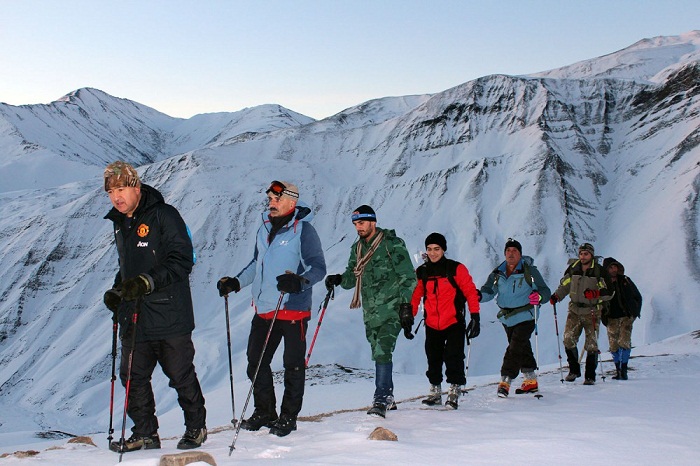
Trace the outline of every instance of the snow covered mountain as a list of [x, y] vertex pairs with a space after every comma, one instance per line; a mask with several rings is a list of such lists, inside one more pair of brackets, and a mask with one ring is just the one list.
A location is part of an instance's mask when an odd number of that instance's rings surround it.
[[[236, 274], [252, 255], [253, 238], [265, 206], [264, 191], [272, 179], [291, 180], [300, 187], [302, 199], [313, 206], [330, 273], [342, 272], [355, 236], [348, 214], [363, 202], [376, 209], [381, 227], [395, 228], [413, 253], [423, 248], [424, 236], [435, 230], [447, 235], [449, 256], [465, 263], [479, 285], [502, 259], [505, 240], [510, 236], [519, 239], [553, 289], [579, 242], [591, 241], [599, 254], [620, 260], [645, 297], [641, 320], [635, 324], [634, 342], [649, 343], [700, 328], [700, 241], [700, 30], [679, 36], [644, 40], [619, 52], [557, 70], [526, 76], [489, 75], [433, 95], [375, 99], [318, 122], [278, 106], [264, 106], [232, 113], [200, 115], [187, 120], [171, 118], [145, 106], [92, 89], [81, 89], [50, 105], [0, 106], [0, 398], [14, 422], [0, 425], [0, 430], [41, 427], [83, 432], [104, 430], [111, 363], [111, 322], [101, 300], [116, 271], [116, 256], [108, 223], [102, 218], [111, 205], [101, 187], [104, 164], [120, 158], [136, 164], [144, 181], [161, 190], [167, 201], [178, 208], [193, 232], [198, 261], [191, 277], [197, 320], [195, 361], [205, 394], [228, 385], [223, 304], [214, 287], [219, 276]], [[359, 312], [349, 310], [350, 292], [340, 292], [331, 304], [312, 357], [315, 363], [371, 366]], [[482, 333], [473, 346], [471, 370], [475, 375], [497, 373], [505, 342], [493, 302], [483, 305]], [[246, 289], [231, 300], [234, 372], [244, 378], [246, 340], [252, 311]], [[421, 332], [413, 342], [400, 339], [395, 356], [396, 372], [421, 375], [425, 368]], [[557, 361], [557, 341], [551, 308], [547, 305], [539, 326], [539, 352], [542, 365]], [[154, 379], [160, 412], [177, 405], [162, 376]], [[314, 301], [319, 304], [325, 290], [319, 284]], [[559, 328], [563, 328], [565, 306], [559, 306]], [[603, 333], [600, 348], [608, 347]]]

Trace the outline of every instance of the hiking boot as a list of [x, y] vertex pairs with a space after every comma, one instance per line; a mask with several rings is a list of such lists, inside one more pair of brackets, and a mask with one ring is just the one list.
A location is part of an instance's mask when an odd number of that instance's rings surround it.
[[121, 440], [110, 443], [110, 450], [120, 453], [125, 452], [130, 452], [143, 449], [145, 450], [152, 449], [161, 449], [161, 444], [157, 432], [150, 435], [145, 436], [134, 434], [122, 444]]
[[574, 382], [577, 378], [581, 376], [581, 369], [580, 365], [578, 361], [578, 351], [576, 347], [573, 348], [565, 349], [566, 354], [569, 368], [569, 374], [565, 377], [565, 381], [570, 382]]
[[618, 362], [613, 363], [615, 364], [616, 374], [613, 376], [612, 377], [613, 380], [618, 380], [621, 378], [620, 363]]
[[585, 378], [583, 385], [595, 385], [595, 379], [593, 378]]
[[458, 402], [462, 387], [457, 384], [451, 384], [448, 393], [447, 400], [445, 406], [452, 409], [458, 409]]
[[250, 431], [256, 431], [263, 427], [272, 427], [273, 422], [277, 420], [277, 416], [276, 413], [271, 414], [264, 413], [256, 409], [252, 415], [248, 419], [241, 421], [241, 428]]
[[290, 434], [293, 431], [297, 431], [296, 418], [285, 414], [282, 414], [272, 425], [269, 432], [279, 437], [283, 437]]
[[384, 403], [377, 401], [375, 401], [372, 406], [367, 412], [368, 415], [372, 415], [379, 416], [383, 418], [387, 417], [386, 416], [387, 405]]
[[501, 380], [498, 385], [497, 392], [498, 397], [504, 398], [508, 397], [511, 379], [509, 376], [502, 376]]
[[519, 393], [535, 393], [540, 390], [537, 384], [537, 377], [534, 372], [527, 372], [523, 374], [524, 381], [520, 386]]
[[428, 397], [422, 400], [422, 404], [429, 406], [433, 406], [442, 405], [442, 394], [441, 383], [436, 385], [431, 385]]
[[620, 370], [620, 380], [628, 380], [628, 364], [626, 363], [621, 363]]
[[190, 429], [186, 429], [185, 433], [177, 445], [177, 448], [183, 450], [197, 448], [201, 446], [207, 439], [207, 431], [206, 426], [202, 428]]

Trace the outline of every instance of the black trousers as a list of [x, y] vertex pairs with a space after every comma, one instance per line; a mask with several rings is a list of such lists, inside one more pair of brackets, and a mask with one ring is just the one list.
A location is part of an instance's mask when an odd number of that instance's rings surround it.
[[501, 371], [501, 376], [508, 376], [512, 379], [516, 378], [521, 371], [533, 371], [538, 367], [532, 349], [530, 341], [531, 335], [535, 328], [535, 320], [530, 321], [526, 321], [511, 327], [504, 326], [508, 341], [508, 345], [503, 360]]
[[442, 368], [444, 362], [445, 367], [445, 374], [447, 383], [452, 384], [464, 385], [466, 383], [464, 362], [465, 358], [464, 348], [465, 346], [465, 323], [458, 322], [443, 330], [437, 330], [426, 326], [425, 350], [428, 363], [428, 368], [426, 375], [432, 385], [440, 385], [443, 379]]
[[[127, 414], [134, 423], [132, 433], [144, 436], [157, 432], [159, 425], [155, 414], [156, 408], [151, 382], [152, 374], [158, 363], [169, 380], [169, 386], [177, 391], [179, 404], [183, 411], [187, 429], [206, 428], [206, 415], [205, 402], [193, 362], [195, 350], [190, 333], [176, 338], [135, 343], [133, 352]], [[122, 343], [120, 370], [121, 383], [126, 387], [129, 357], [131, 351], [130, 342], [125, 339]]]
[[276, 401], [271, 364], [274, 355], [280, 343], [284, 339], [283, 363], [284, 367], [284, 395], [279, 413], [295, 419], [302, 408], [305, 380], [305, 368], [306, 334], [308, 326], [308, 319], [290, 321], [282, 320], [276, 320], [272, 328], [265, 352], [261, 360], [261, 354], [270, 326], [271, 320], [263, 319], [256, 314], [252, 321], [247, 350], [248, 365], [247, 370], [248, 377], [253, 380], [258, 361], [261, 361], [253, 391], [255, 409], [273, 417], [276, 412]]

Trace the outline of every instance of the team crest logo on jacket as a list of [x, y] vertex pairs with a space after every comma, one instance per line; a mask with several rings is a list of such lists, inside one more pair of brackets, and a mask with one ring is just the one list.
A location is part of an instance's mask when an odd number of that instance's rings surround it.
[[142, 238], [147, 236], [149, 233], [149, 226], [145, 224], [140, 224], [137, 229], [137, 235]]

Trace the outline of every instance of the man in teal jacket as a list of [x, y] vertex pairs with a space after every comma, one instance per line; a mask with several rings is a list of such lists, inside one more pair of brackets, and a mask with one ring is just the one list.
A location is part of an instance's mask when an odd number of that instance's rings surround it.
[[402, 327], [400, 316], [400, 310], [405, 319], [404, 326], [411, 328], [413, 317], [410, 301], [412, 292], [416, 284], [415, 273], [404, 241], [396, 235], [395, 230], [376, 228], [376, 215], [373, 209], [365, 204], [353, 211], [351, 218], [358, 234], [358, 239], [352, 246], [347, 268], [343, 274], [329, 275], [326, 279], [326, 286], [330, 288], [339, 285], [346, 289], [356, 288], [350, 308], [362, 307], [366, 336], [371, 346], [376, 371], [374, 401], [368, 413], [384, 417], [387, 409], [394, 409], [392, 370], [393, 369], [392, 354]]
[[530, 339], [536, 325], [536, 315], [535, 306], [539, 306], [540, 302], [549, 300], [551, 291], [534, 265], [531, 257], [522, 255], [522, 245], [517, 241], [509, 237], [504, 248], [505, 260], [493, 270], [480, 290], [482, 303], [489, 301], [497, 295], [497, 304], [500, 309], [497, 315], [505, 330], [508, 342], [501, 369], [501, 380], [496, 391], [499, 397], [508, 397], [511, 380], [516, 378], [521, 371], [524, 379], [520, 392], [532, 393], [538, 391], [538, 383], [536, 377], [537, 362], [532, 350]]
[[[251, 380], [255, 379], [253, 391], [255, 409], [253, 415], [240, 423], [243, 429], [256, 431], [265, 426], [270, 427], [270, 433], [282, 437], [297, 429], [296, 420], [302, 406], [305, 381], [305, 371], [306, 333], [312, 305], [312, 286], [324, 278], [327, 270], [320, 240], [316, 231], [310, 222], [314, 218], [311, 209], [299, 200], [299, 190], [293, 183], [273, 181], [266, 192], [269, 206], [269, 211], [258, 230], [253, 258], [234, 278], [222, 277], [217, 284], [221, 297], [244, 287], [251, 284], [253, 304], [256, 312], [252, 320], [247, 351], [248, 363], [247, 374]], [[284, 338], [284, 392], [278, 419], [271, 364], [274, 353]], [[263, 354], [268, 331], [270, 336]], [[258, 362], [260, 366], [255, 377]]]

